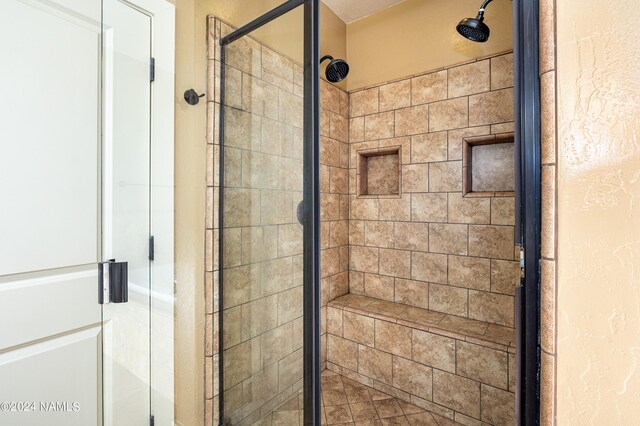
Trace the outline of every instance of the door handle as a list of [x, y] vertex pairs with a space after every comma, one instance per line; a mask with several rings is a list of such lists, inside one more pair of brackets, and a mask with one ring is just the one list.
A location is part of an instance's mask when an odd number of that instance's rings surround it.
[[297, 207], [296, 212], [298, 222], [302, 225], [304, 225], [306, 221], [306, 217], [305, 204], [303, 199], [302, 201], [300, 201]]
[[106, 262], [102, 262], [98, 264], [99, 272], [99, 279], [98, 288], [99, 286], [98, 300], [99, 304], [116, 303], [126, 303], [128, 300], [128, 262], [116, 262], [114, 258]]

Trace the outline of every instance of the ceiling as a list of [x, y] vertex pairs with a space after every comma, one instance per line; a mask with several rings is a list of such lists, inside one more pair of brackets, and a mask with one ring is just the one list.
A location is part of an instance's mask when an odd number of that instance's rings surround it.
[[401, 2], [402, 0], [323, 0], [323, 2], [341, 18], [347, 24], [361, 18], [372, 14], [380, 10]]

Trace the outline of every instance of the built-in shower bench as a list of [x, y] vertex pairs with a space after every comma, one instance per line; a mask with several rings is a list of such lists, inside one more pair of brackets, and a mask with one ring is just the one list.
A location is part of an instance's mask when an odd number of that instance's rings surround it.
[[326, 318], [327, 344], [327, 368], [352, 379], [451, 419], [466, 424], [480, 424], [478, 420], [491, 425], [514, 425], [515, 355], [515, 330], [511, 328], [360, 295], [348, 294], [328, 303]]

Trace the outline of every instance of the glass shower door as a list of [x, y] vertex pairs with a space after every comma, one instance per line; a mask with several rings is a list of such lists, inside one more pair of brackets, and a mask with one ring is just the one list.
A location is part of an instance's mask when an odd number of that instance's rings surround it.
[[[221, 67], [219, 84], [220, 102], [220, 254], [219, 288], [220, 302], [220, 403], [221, 421], [228, 425], [275, 424], [313, 424], [316, 379], [314, 373], [320, 370], [315, 337], [319, 331], [318, 313], [313, 301], [317, 288], [317, 254], [314, 235], [317, 230], [317, 202], [313, 176], [314, 164], [314, 114], [313, 103], [307, 98], [313, 91], [313, 84], [305, 86], [304, 62], [310, 58], [311, 39], [305, 51], [305, 30], [311, 32], [307, 16], [300, 7], [285, 14], [281, 10], [277, 16], [254, 21], [256, 32], [245, 27], [238, 32], [223, 22], [216, 21], [217, 44], [223, 40], [216, 64]], [[307, 14], [315, 2], [307, 2]], [[307, 74], [307, 82], [313, 82], [311, 75]]]
[[103, 0], [104, 99], [103, 146], [103, 189], [102, 198], [103, 220], [102, 247], [103, 263], [113, 259], [117, 262], [128, 262], [127, 289], [122, 292], [128, 295], [128, 300], [113, 300], [103, 305], [103, 419], [105, 426], [145, 425], [150, 423], [151, 410], [150, 365], [151, 349], [150, 316], [151, 264], [149, 259], [150, 211], [151, 182], [150, 177], [150, 151], [151, 85], [149, 75], [149, 59], [151, 55], [151, 17], [118, 0]]

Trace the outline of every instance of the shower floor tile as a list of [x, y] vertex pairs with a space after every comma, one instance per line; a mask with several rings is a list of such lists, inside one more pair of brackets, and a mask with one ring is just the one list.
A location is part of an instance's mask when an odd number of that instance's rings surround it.
[[[322, 425], [386, 426], [437, 426], [460, 425], [452, 420], [435, 414], [342, 376], [326, 369], [322, 374]], [[259, 425], [286, 426], [302, 425], [302, 396], [297, 394], [273, 411], [270, 417], [261, 421]]]

